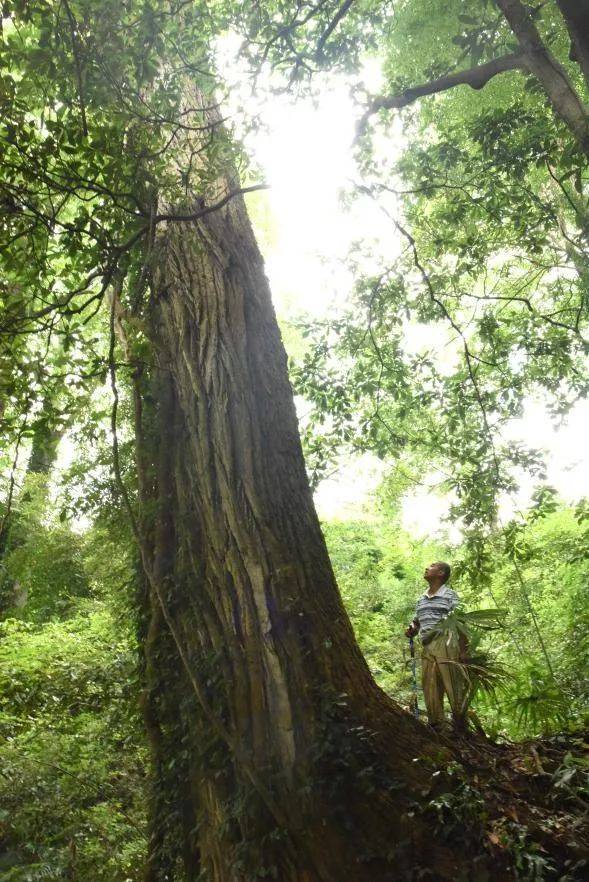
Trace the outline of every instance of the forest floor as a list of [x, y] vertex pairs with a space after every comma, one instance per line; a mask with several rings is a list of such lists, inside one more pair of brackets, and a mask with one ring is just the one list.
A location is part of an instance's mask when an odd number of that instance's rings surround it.
[[517, 872], [512, 878], [535, 880], [556, 879], [565, 882], [589, 879], [589, 732], [557, 735], [518, 742], [495, 742], [479, 732], [443, 739], [466, 774], [458, 797], [433, 799], [431, 804], [440, 821], [460, 826], [465, 836], [476, 825], [478, 836], [482, 832], [485, 848], [496, 857], [498, 869], [510, 867]]

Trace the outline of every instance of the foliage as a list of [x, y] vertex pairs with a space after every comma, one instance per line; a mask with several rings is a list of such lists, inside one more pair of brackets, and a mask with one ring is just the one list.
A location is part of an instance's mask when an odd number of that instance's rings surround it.
[[[125, 536], [98, 524], [86, 532], [82, 545], [83, 570], [92, 574], [90, 597], [76, 599], [67, 616], [47, 621], [5, 620], [0, 647], [0, 692], [3, 745], [1, 796], [7, 813], [2, 818], [3, 855], [14, 864], [2, 867], [14, 879], [59, 878], [74, 865], [84, 878], [136, 879], [144, 848], [145, 750], [137, 726], [135, 703], [138, 685], [133, 642], [128, 628], [133, 619], [131, 600], [123, 601], [131, 570], [124, 552]], [[379, 682], [407, 707], [412, 689], [403, 626], [410, 618], [421, 586], [423, 567], [433, 559], [458, 557], [461, 551], [409, 538], [395, 523], [375, 520], [324, 524], [330, 553], [355, 630], [369, 664]], [[537, 646], [534, 672], [530, 674], [535, 638], [529, 621], [518, 624], [518, 639], [529, 649], [524, 660], [514, 653], [504, 630], [491, 629], [482, 640], [480, 627], [497, 621], [494, 610], [475, 608], [483, 598], [471, 593], [460, 626], [469, 633], [473, 655], [488, 651], [510, 670], [506, 687], [476, 694], [472, 702], [478, 718], [488, 729], [516, 735], [535, 735], [574, 724], [585, 705], [579, 698], [562, 717], [562, 709], [568, 700], [543, 671]], [[559, 565], [553, 579], [571, 589], [584, 585], [585, 562], [562, 552], [576, 549], [581, 528], [570, 509], [558, 506], [555, 512], [524, 526], [519, 543], [526, 546], [529, 566], [538, 560]], [[586, 770], [573, 755], [554, 774], [554, 788], [574, 805], [577, 798], [586, 798]], [[460, 789], [430, 797], [436, 802], [431, 809], [448, 834], [445, 812], [472, 811], [473, 836], [480, 817], [466, 790], [461, 803]], [[551, 622], [563, 599], [547, 581], [534, 581], [534, 601], [545, 623]], [[509, 561], [498, 557], [493, 590], [502, 601], [510, 597]], [[567, 643], [560, 661], [565, 670], [576, 671], [577, 647]], [[546, 630], [549, 652], [554, 655], [558, 634]], [[31, 556], [35, 557], [34, 539], [44, 544], [38, 532], [29, 539]], [[537, 695], [545, 687], [557, 701], [549, 701]], [[518, 611], [506, 603], [508, 622]], [[531, 847], [525, 839], [522, 854], [529, 855]], [[336, 730], [325, 736], [335, 744]], [[537, 689], [527, 694], [526, 684]], [[584, 688], [577, 674], [577, 688]]]
[[138, 880], [144, 848], [144, 751], [134, 708], [136, 685], [134, 650], [128, 636], [104, 606], [94, 602], [66, 621], [38, 625], [8, 620], [1, 626], [0, 659], [0, 728], [2, 733], [0, 789], [1, 814], [0, 827], [2, 878], [14, 882], [31, 882], [42, 879], [89, 878], [106, 880]]
[[457, 842], [480, 839], [485, 819], [484, 801], [479, 791], [468, 783], [464, 775], [464, 770], [458, 763], [452, 762], [444, 770], [445, 785], [456, 782], [456, 786], [443, 790], [428, 801], [425, 810], [427, 814], [431, 816], [433, 828], [442, 839]]
[[[381, 116], [374, 129], [375, 138], [365, 137], [358, 146], [359, 177], [355, 197], [374, 200], [382, 211], [383, 227], [397, 245], [381, 250], [361, 241], [349, 261], [356, 280], [355, 298], [338, 315], [305, 324], [309, 347], [292, 371], [297, 389], [313, 404], [314, 410], [305, 431], [313, 474], [323, 474], [338, 451], [368, 451], [401, 463], [417, 453], [450, 496], [452, 511], [475, 536], [486, 535], [498, 524], [498, 500], [516, 489], [522, 471], [541, 482], [545, 472], [541, 452], [511, 438], [506, 430], [534, 396], [559, 420], [587, 391], [587, 165], [578, 144], [549, 106], [540, 84], [513, 70], [493, 79], [482, 89], [452, 88], [402, 109], [404, 134], [400, 152], [383, 150], [383, 138], [391, 138], [390, 114]], [[381, 32], [385, 95], [404, 95], [414, 86], [514, 51], [514, 37], [495, 4], [480, 2], [466, 15], [462, 3], [427, 4], [406, 1], [386, 26], [377, 19], [370, 34]], [[567, 59], [569, 42], [564, 22], [554, 3], [545, 3], [530, 15], [583, 97], [586, 87], [577, 67]]]
[[520, 731], [542, 732], [546, 733], [566, 727], [569, 722], [569, 708], [567, 699], [552, 678], [546, 676], [545, 672], [533, 666], [522, 666], [505, 697], [505, 704]]
[[146, 752], [137, 709], [140, 676], [134, 627], [133, 570], [123, 532], [108, 526], [95, 509], [96, 523], [83, 533], [73, 533], [69, 523], [59, 517], [61, 499], [47, 492], [47, 475], [27, 476], [26, 488], [13, 513], [11, 551], [3, 558], [8, 583], [17, 578], [22, 598], [18, 608], [5, 610], [0, 626], [0, 867], [2, 878], [16, 882], [70, 878], [139, 880], [145, 850]]
[[552, 776], [555, 790], [559, 791], [559, 796], [574, 802], [581, 800], [589, 801], [589, 760], [585, 757], [578, 757], [568, 752], [561, 763]]
[[465, 707], [469, 707], [477, 693], [483, 693], [495, 698], [497, 690], [504, 686], [510, 673], [483, 644], [484, 632], [500, 630], [504, 611], [493, 609], [482, 609], [466, 611], [456, 609], [452, 612], [440, 623], [431, 630], [433, 635], [444, 635], [449, 644], [453, 644], [458, 654], [458, 664], [465, 677], [467, 684], [466, 693], [464, 699]]
[[30, 475], [27, 481], [27, 491], [19, 501], [10, 535], [11, 545], [0, 562], [3, 591], [8, 594], [3, 605], [10, 607], [16, 600], [21, 609], [21, 614], [30, 620], [45, 621], [54, 616], [64, 616], [70, 611], [75, 598], [89, 594], [90, 588], [83, 566], [81, 537], [72, 533], [68, 526], [58, 520], [53, 513], [48, 519], [46, 476], [34, 481]]
[[[0, 158], [3, 170], [0, 185], [0, 323], [0, 389], [6, 404], [1, 415], [2, 449], [25, 448], [43, 400], [53, 401], [56, 422], [96, 422], [102, 409], [94, 406], [92, 395], [97, 383], [106, 380], [108, 348], [101, 308], [111, 284], [126, 277], [131, 311], [139, 313], [150, 275], [147, 256], [158, 220], [155, 206], [175, 198], [188, 208], [204, 198], [227, 156], [240, 156], [220, 130], [206, 161], [179, 172], [175, 160], [180, 136], [208, 130], [198, 98], [190, 102], [187, 77], [208, 96], [212, 96], [212, 43], [226, 25], [223, 4], [188, 4], [181, 2], [120, 3], [77, 0], [57, 5], [38, 0], [30, 3], [4, 3], [0, 44], [2, 120], [0, 126]], [[146, 357], [145, 341], [140, 320], [135, 323], [136, 357]]]
[[413, 542], [402, 530], [375, 522], [328, 522], [323, 525], [330, 555], [346, 607], [368, 664], [379, 682], [405, 704], [409, 704], [411, 687], [407, 653], [408, 649], [398, 630], [401, 623], [410, 621], [413, 615], [415, 600], [415, 585], [420, 583], [424, 566], [439, 554], [440, 549], [431, 543]]
[[[460, 548], [412, 540], [395, 521], [326, 525], [327, 540], [350, 616], [369, 665], [382, 686], [406, 704], [411, 690], [402, 630], [420, 590], [422, 565], [443, 555], [455, 561], [456, 584], [470, 611], [446, 623], [469, 634], [475, 710], [492, 732], [525, 737], [580, 725], [586, 712], [589, 688], [579, 673], [589, 665], [586, 504], [573, 513], [543, 486], [526, 516], [502, 524], [498, 503], [517, 487], [522, 469], [541, 482], [545, 471], [541, 452], [511, 440], [506, 430], [535, 395], [559, 419], [588, 391], [587, 354], [588, 210], [586, 149], [529, 66], [500, 75], [474, 94], [464, 85], [406, 105], [401, 149], [390, 149], [391, 106], [367, 94], [357, 81], [367, 52], [380, 54], [386, 95], [405, 95], [415, 86], [521, 49], [519, 38], [495, 3], [482, 1], [466, 14], [462, 2], [221, 2], [79, 0], [8, 2], [0, 26], [0, 433], [2, 610], [18, 584], [27, 598], [17, 614], [2, 621], [0, 639], [1, 870], [8, 882], [44, 879], [139, 880], [145, 845], [145, 748], [135, 715], [142, 680], [137, 669], [131, 538], [113, 476], [108, 421], [113, 401], [99, 389], [109, 375], [121, 378], [119, 469], [133, 500], [140, 482], [133, 468], [132, 424], [138, 404], [151, 401], [145, 375], [151, 355], [145, 327], [154, 293], [153, 262], [157, 230], [214, 209], [216, 179], [229, 159], [247, 179], [247, 159], [213, 113], [225, 87], [215, 69], [215, 42], [231, 28], [239, 31], [254, 84], [269, 66], [278, 74], [269, 88], [311, 90], [320, 70], [347, 72], [366, 124], [358, 143], [358, 181], [348, 198], [372, 199], [382, 209], [384, 254], [360, 242], [349, 260], [357, 282], [352, 303], [324, 323], [305, 321], [306, 344], [292, 369], [293, 383], [314, 410], [306, 428], [310, 473], [318, 479], [339, 452], [371, 451], [391, 465], [384, 519], [398, 506], [402, 488], [432, 472], [453, 501], [448, 513], [466, 529]], [[557, 5], [552, 1], [523, 11], [540, 36], [533, 57], [552, 52], [582, 101], [588, 93]], [[475, 829], [482, 810], [472, 787], [464, 784], [430, 805], [438, 824], [447, 832], [454, 818]], [[39, 446], [54, 455], [57, 439], [68, 431], [79, 447], [57, 502], [50, 493], [50, 464], [32, 470]], [[521, 878], [540, 878], [550, 867], [520, 828], [508, 830]], [[572, 802], [586, 796], [584, 771], [571, 756], [554, 775], [554, 786]], [[505, 630], [479, 633], [490, 604], [506, 609]], [[115, 291], [129, 336], [116, 348]], [[336, 744], [350, 765], [364, 735]], [[83, 535], [67, 521], [89, 518]]]
[[582, 530], [571, 509], [557, 503], [556, 509], [540, 518], [531, 517], [518, 531], [520, 547], [527, 549], [522, 574], [547, 651], [553, 662], [555, 677], [548, 671], [538, 634], [511, 561], [504, 549], [505, 534], [497, 533], [491, 553], [493, 563], [488, 584], [471, 584], [469, 569], [460, 566], [461, 556], [469, 551], [464, 545], [453, 548], [412, 540], [398, 528], [387, 527], [377, 522], [348, 522], [324, 525], [329, 551], [358, 640], [377, 680], [406, 706], [410, 704], [411, 685], [406, 642], [402, 634], [403, 625], [411, 619], [422, 582], [423, 567], [436, 558], [457, 561], [454, 586], [464, 602], [461, 610], [450, 615], [442, 627], [458, 641], [461, 633], [468, 637], [468, 655], [465, 660], [473, 694], [472, 706], [478, 718], [492, 734], [502, 733], [518, 737], [555, 732], [565, 727], [582, 725], [588, 711], [587, 680], [583, 677], [586, 636], [579, 633], [587, 611], [585, 559], [579, 560], [577, 553]]

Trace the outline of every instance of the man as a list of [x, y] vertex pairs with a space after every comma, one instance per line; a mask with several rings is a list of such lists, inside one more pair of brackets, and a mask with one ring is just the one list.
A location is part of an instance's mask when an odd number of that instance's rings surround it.
[[461, 647], [446, 635], [436, 634], [436, 627], [459, 604], [458, 595], [447, 585], [452, 569], [446, 562], [435, 562], [425, 569], [424, 578], [428, 584], [427, 590], [418, 600], [414, 619], [405, 632], [406, 636], [412, 637], [419, 633], [422, 641], [422, 685], [429, 723], [434, 729], [442, 729], [444, 722], [444, 693], [448, 696], [454, 723], [457, 728], [463, 728], [466, 711], [465, 703], [467, 682], [459, 661]]

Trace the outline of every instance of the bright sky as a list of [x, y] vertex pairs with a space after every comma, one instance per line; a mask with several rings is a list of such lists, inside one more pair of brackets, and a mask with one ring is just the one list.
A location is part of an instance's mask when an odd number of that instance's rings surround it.
[[[270, 190], [252, 205], [277, 311], [283, 319], [303, 311], [319, 317], [343, 306], [354, 282], [344, 262], [351, 244], [361, 239], [374, 240], [377, 250], [389, 255], [399, 249], [399, 239], [373, 201], [364, 199], [346, 211], [340, 203], [340, 192], [359, 177], [355, 168], [352, 146], [356, 113], [345, 82], [331, 84], [317, 104], [300, 98], [295, 105], [283, 97], [270, 98], [260, 107], [264, 128], [247, 136], [246, 146]], [[548, 480], [566, 500], [573, 501], [589, 493], [589, 452], [586, 440], [589, 427], [589, 401], [577, 406], [557, 431], [540, 402], [529, 401], [523, 420], [514, 420], [509, 435], [547, 450]], [[321, 484], [315, 497], [321, 518], [351, 518], [370, 514], [372, 497], [383, 473], [383, 465], [374, 457], [367, 456], [343, 463], [339, 473]], [[415, 535], [445, 535], [458, 540], [459, 533], [442, 522], [449, 500], [428, 489], [407, 495], [403, 508], [403, 525]], [[525, 507], [532, 485], [524, 479], [518, 499], [504, 501], [503, 516], [508, 517], [515, 508]], [[417, 349], [428, 336], [427, 329], [417, 326], [410, 330]], [[400, 150], [401, 143], [393, 138], [390, 151]], [[260, 212], [260, 199], [266, 210]]]

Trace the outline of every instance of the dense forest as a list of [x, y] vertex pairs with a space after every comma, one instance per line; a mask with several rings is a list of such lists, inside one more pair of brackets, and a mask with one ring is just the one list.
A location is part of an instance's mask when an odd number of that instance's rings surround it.
[[[515, 433], [535, 402], [555, 428], [582, 411], [589, 391], [589, 2], [554, 0], [532, 5], [515, 0], [311, 0], [255, 2], [183, 0], [5, 0], [0, 33], [0, 881], [247, 882], [391, 882], [395, 880], [584, 880], [589, 872], [589, 502], [582, 484], [567, 496], [550, 479], [549, 452], [531, 431]], [[336, 84], [349, 92], [354, 176], [342, 182], [341, 214], [369, 205], [379, 228], [359, 232], [345, 259], [352, 289], [330, 311], [275, 313], [263, 259], [270, 220], [263, 171], [247, 147], [278, 101], [319, 106]], [[423, 571], [433, 561], [449, 561], [461, 605], [439, 624], [447, 641], [461, 641], [460, 669], [469, 694], [465, 728], [430, 727], [405, 631], [424, 589]], [[368, 460], [379, 463], [379, 487], [352, 515], [319, 520], [313, 496], [333, 476]], [[405, 503], [416, 492], [443, 500], [442, 528], [426, 535], [407, 526]]]

